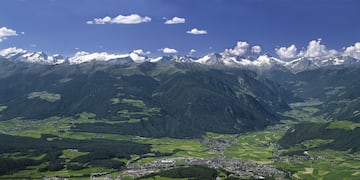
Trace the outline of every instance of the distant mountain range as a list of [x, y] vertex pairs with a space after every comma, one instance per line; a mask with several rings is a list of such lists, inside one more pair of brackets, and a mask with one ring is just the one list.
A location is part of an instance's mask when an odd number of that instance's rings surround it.
[[282, 60], [266, 54], [255, 57], [252, 57], [227, 55], [223, 53], [211, 53], [201, 57], [195, 57], [183, 55], [177, 55], [153, 57], [146, 56], [146, 53], [135, 51], [125, 54], [114, 54], [103, 52], [90, 53], [82, 51], [78, 52], [72, 57], [65, 57], [58, 54], [52, 55], [48, 55], [42, 52], [32, 52], [22, 49], [12, 47], [0, 51], [0, 57], [12, 61], [45, 64], [78, 64], [95, 61], [101, 61], [113, 63], [128, 63], [133, 62], [138, 63], [149, 62], [153, 63], [164, 62], [170, 62], [168, 61], [176, 62], [189, 63], [189, 62], [215, 66], [223, 66], [237, 68], [243, 68], [253, 70], [261, 73], [276, 70], [289, 71], [295, 73], [304, 71], [317, 69], [322, 67], [335, 66], [339, 66], [360, 65], [360, 60], [353, 57], [336, 55], [323, 57], [302, 57], [291, 60]]

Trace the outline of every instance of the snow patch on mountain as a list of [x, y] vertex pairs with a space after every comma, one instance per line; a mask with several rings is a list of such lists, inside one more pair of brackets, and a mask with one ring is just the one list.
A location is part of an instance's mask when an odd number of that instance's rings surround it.
[[125, 58], [127, 58], [131, 56], [128, 54], [110, 54], [106, 52], [92, 53], [87, 52], [83, 51], [81, 51], [76, 53], [75, 54], [74, 56], [69, 58], [69, 63], [72, 64], [77, 64], [94, 61], [106, 61], [115, 60]]
[[13, 60], [14, 61], [18, 61], [31, 63], [50, 64], [60, 64], [65, 62], [66, 60], [67, 59], [58, 54], [52, 55], [50, 56], [42, 52], [30, 52], [26, 50], [19, 48], [13, 47], [11, 47], [0, 51], [0, 56], [4, 57], [4, 58]]
[[211, 65], [215, 65], [224, 64], [223, 59], [222, 61], [222, 56], [219, 54], [215, 53], [211, 53], [211, 54], [206, 55], [198, 59], [193, 61], [194, 62], [196, 62], [202, 64]]
[[[148, 57], [149, 53], [139, 49], [123, 54], [118, 54], [103, 52], [99, 52], [91, 53], [84, 51], [77, 52], [71, 57], [66, 58], [58, 54], [48, 55], [42, 52], [31, 52], [20, 48], [12, 47], [6, 49], [0, 50], [0, 57], [13, 61], [17, 61], [30, 63], [49, 64], [63, 64], [61, 63], [77, 64], [96, 61], [123, 63], [127, 63], [131, 62], [138, 63], [148, 62], [153, 63], [169, 62], [188, 63], [196, 63], [214, 66], [224, 66], [236, 68], [246, 68], [260, 72], [264, 72], [274, 70], [288, 70], [295, 73], [303, 71], [310, 70], [322, 67], [337, 65], [360, 65], [360, 43], [357, 43], [353, 46], [344, 49], [344, 52], [340, 52], [328, 50], [324, 46], [320, 44], [320, 40], [310, 42], [306, 51], [302, 51], [297, 54], [295, 59], [291, 60], [282, 60], [266, 54], [256, 56], [246, 56], [240, 55], [238, 56], [233, 53], [211, 53], [201, 57], [197, 57], [176, 55], [171, 55], [155, 57]], [[240, 42], [232, 51], [240, 51], [246, 44]], [[290, 47], [286, 49], [283, 48], [281, 53], [285, 53], [293, 48]], [[288, 54], [286, 57], [290, 57]]]

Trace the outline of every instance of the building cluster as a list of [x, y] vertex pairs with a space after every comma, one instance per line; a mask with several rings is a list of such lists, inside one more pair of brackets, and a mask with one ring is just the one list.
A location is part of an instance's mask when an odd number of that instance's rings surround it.
[[285, 174], [283, 172], [270, 165], [265, 165], [237, 160], [222, 158], [213, 158], [209, 159], [188, 157], [182, 157], [178, 158], [172, 158], [162, 159], [156, 160], [150, 163], [140, 164], [131, 164], [126, 168], [128, 168], [118, 179], [131, 176], [134, 177], [139, 177], [147, 175], [158, 172], [164, 170], [179, 167], [184, 167], [196, 165], [201, 165], [216, 169], [222, 169], [230, 173], [245, 179], [251, 178], [260, 179], [267, 177], [271, 177], [280, 174]]

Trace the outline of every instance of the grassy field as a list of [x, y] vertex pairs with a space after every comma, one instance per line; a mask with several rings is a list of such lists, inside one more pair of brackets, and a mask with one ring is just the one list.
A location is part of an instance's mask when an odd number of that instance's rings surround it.
[[263, 131], [255, 132], [241, 135], [237, 138], [237, 145], [232, 145], [224, 151], [227, 158], [233, 158], [240, 159], [246, 161], [254, 162], [264, 164], [269, 164], [273, 163], [273, 154], [277, 148], [275, 144], [282, 136], [285, 132], [278, 132], [267, 130]]
[[129, 99], [125, 98], [121, 100], [121, 102], [126, 104], [131, 105], [135, 107], [141, 108], [145, 108], [146, 106], [142, 100], [133, 99]]
[[61, 99], [61, 95], [60, 94], [50, 93], [46, 91], [43, 91], [39, 92], [33, 92], [28, 95], [28, 99], [33, 99], [38, 98], [42, 100], [44, 100], [49, 102], [53, 102], [57, 101]]
[[154, 177], [141, 179], [142, 180], [174, 180], [172, 179], [177, 180], [187, 180], [187, 178], [172, 178], [157, 176]]
[[311, 107], [318, 106], [324, 103], [320, 101], [315, 99], [313, 99], [311, 100], [302, 102], [298, 102], [289, 104], [292, 108], [305, 107]]
[[322, 103], [321, 101], [315, 100], [309, 100], [309, 101], [294, 103], [289, 104], [289, 106], [293, 109], [282, 113], [285, 116], [293, 118], [290, 122], [289, 120], [290, 123], [296, 122], [294, 120], [299, 121], [296, 123], [301, 122], [327, 122], [330, 120], [325, 119], [325, 117], [321, 115], [314, 115], [319, 111], [319, 107]]
[[338, 129], [353, 130], [360, 127], [360, 123], [356, 123], [349, 121], [333, 121], [335, 122], [331, 122], [327, 128], [330, 129]]
[[67, 149], [62, 151], [63, 153], [62, 158], [67, 160], [71, 160], [83, 155], [89, 154], [89, 152], [80, 152], [76, 149]]
[[47, 165], [43, 164], [39, 166], [30, 166], [25, 170], [21, 170], [16, 172], [15, 174], [9, 175], [0, 176], [3, 179], [17, 179], [20, 177], [27, 179], [31, 177], [31, 179], [39, 179], [47, 177], [72, 177], [69, 179], [85, 179], [89, 180], [89, 174], [93, 173], [107, 171], [111, 171], [107, 169], [92, 168], [88, 168], [81, 170], [74, 171], [68, 170], [62, 170], [54, 172], [38, 172], [38, 169], [46, 166]]
[[301, 144], [304, 148], [305, 146], [305, 149], [310, 149], [326, 144], [333, 142], [333, 140], [331, 139], [310, 139], [312, 140], [307, 140], [302, 142]]
[[7, 109], [7, 106], [0, 105], [0, 112], [5, 111], [3, 110]]
[[329, 150], [322, 151], [309, 151], [309, 154], [313, 156], [319, 156], [322, 158], [319, 160], [300, 160], [296, 163], [282, 162], [275, 163], [277, 167], [282, 168], [289, 170], [294, 171], [293, 178], [298, 179], [325, 179], [323, 180], [330, 179], [360, 179], [360, 174], [357, 172], [360, 172], [360, 165], [359, 158], [360, 158], [359, 154], [349, 154], [346, 152], [337, 151]]
[[113, 103], [112, 104], [116, 105], [114, 104], [119, 104], [120, 103], [120, 99], [118, 98], [113, 98], [109, 100]]
[[213, 139], [232, 139], [236, 138], [237, 135], [229, 134], [220, 134], [211, 132], [207, 132], [205, 136], [205, 137]]
[[[291, 119], [281, 121], [281, 123], [261, 131], [230, 135], [207, 132], [203, 139], [148, 138], [144, 137], [101, 133], [72, 132], [71, 128], [77, 124], [86, 123], [95, 123], [99, 122], [109, 124], [130, 122], [137, 123], [141, 120], [139, 119], [130, 118], [135, 115], [149, 116], [160, 112], [160, 108], [148, 108], [141, 100], [131, 99], [121, 99], [120, 98], [110, 100], [114, 105], [121, 103], [133, 106], [143, 110], [134, 112], [125, 109], [119, 112], [120, 115], [129, 119], [118, 121], [97, 118], [96, 114], [85, 112], [79, 114], [75, 117], [51, 117], [40, 120], [25, 120], [21, 118], [17, 118], [4, 121], [0, 121], [0, 133], [17, 136], [26, 136], [36, 138], [40, 138], [42, 134], [51, 134], [63, 138], [82, 140], [89, 140], [96, 138], [121, 141], [122, 140], [151, 145], [151, 152], [142, 156], [133, 154], [130, 159], [122, 158], [114, 158], [111, 160], [127, 163], [135, 161], [139, 163], [149, 163], [159, 158], [176, 157], [190, 157], [205, 158], [225, 156], [227, 158], [259, 163], [264, 164], [271, 164], [281, 169], [292, 172], [292, 178], [297, 179], [360, 179], [360, 152], [351, 154], [347, 152], [330, 150], [313, 150], [313, 148], [332, 142], [332, 139], [313, 139], [304, 141], [287, 149], [282, 149], [278, 151], [277, 141], [282, 137], [287, 129], [295, 123], [310, 122], [329, 122], [321, 116], [313, 116], [319, 111], [318, 106], [322, 103], [318, 101], [313, 101], [290, 104], [293, 109], [283, 114], [291, 117]], [[53, 172], [48, 171], [44, 172], [38, 172], [39, 169], [47, 166], [46, 162], [36, 166], [30, 166], [23, 170], [19, 170], [15, 174], [0, 176], [0, 179], [22, 177], [40, 178], [53, 176], [70, 177], [76, 177], [70, 179], [88, 179], [88, 174], [99, 172], [111, 172], [111, 176], [115, 177], [122, 172], [113, 172], [109, 169], [93, 167], [87, 163], [85, 169], [77, 170], [68, 170], [65, 168], [61, 170]], [[206, 144], [201, 141], [205, 139], [209, 139], [220, 142], [224, 141], [228, 142], [235, 141], [235, 144], [228, 145], [223, 154], [213, 150]], [[329, 123], [328, 129], [337, 129], [353, 130], [360, 127], [360, 123], [355, 123], [348, 121], [337, 121]], [[70, 164], [72, 160], [81, 156], [89, 154], [89, 152], [82, 152], [75, 149], [66, 149], [62, 151], [61, 158], [65, 160], [65, 163]], [[290, 157], [283, 153], [290, 152], [299, 152], [307, 150], [308, 155], [299, 155], [303, 157], [296, 161], [280, 161], [276, 162], [274, 159], [274, 153], [279, 152], [281, 157], [290, 159], [296, 157]], [[24, 156], [19, 153], [2, 153], [0, 158], [9, 158], [13, 159], [28, 158], [35, 160], [39, 160], [44, 158], [45, 154], [29, 157]], [[49, 98], [47, 93], [39, 93], [32, 98]], [[150, 179], [169, 179], [160, 176], [156, 176]], [[306, 156], [319, 158], [317, 161]], [[49, 137], [48, 141], [54, 140], [54, 137]], [[0, 105], [0, 111], [6, 108]], [[156, 155], [156, 153], [162, 153], [167, 155]]]
[[[175, 153], [171, 156], [166, 156], [169, 157], [199, 157], [197, 158], [210, 157], [215, 155], [207, 150], [209, 150], [209, 148], [202, 144], [197, 140], [186, 140], [182, 139], [164, 138], [148, 138], [138, 137], [140, 138], [136, 138], [132, 139], [132, 141], [145, 144], [151, 144], [153, 153], [154, 152], [167, 153]], [[146, 160], [143, 160], [148, 162], [148, 161], [152, 159], [150, 158]]]
[[[297, 179], [324, 179], [322, 180], [331, 179], [360, 179], [360, 156], [360, 152], [351, 154], [351, 153], [343, 151], [327, 150], [314, 150], [314, 148], [334, 141], [331, 139], [313, 139], [304, 141], [300, 144], [295, 145], [286, 150], [282, 150], [279, 152], [301, 152], [306, 150], [306, 155], [301, 155], [305, 158], [291, 158], [296, 161], [282, 162], [275, 162], [276, 167], [293, 172], [292, 178]], [[312, 101], [289, 104], [293, 109], [283, 114], [294, 118], [296, 123], [309, 122], [321, 123], [325, 122], [329, 122], [329, 126], [326, 128], [333, 129], [338, 129], [353, 130], [356, 128], [360, 127], [360, 123], [356, 123], [348, 121], [336, 121], [330, 122], [322, 116], [315, 116], [313, 115], [319, 111], [318, 106], [323, 103], [319, 101], [313, 100]], [[282, 121], [282, 122], [290, 125], [295, 122], [293, 119], [289, 121]]]
[[[15, 159], [28, 158], [30, 157], [28, 157], [23, 155], [19, 152], [15, 152], [17, 153], [6, 153], [0, 154], [0, 158], [8, 158]], [[39, 160], [45, 157], [45, 154], [42, 154], [38, 156], [33, 156], [29, 158], [34, 160]]]
[[[153, 152], [162, 153], [170, 153], [174, 154], [166, 157], [209, 157], [214, 155], [209, 153], [207, 147], [201, 144], [199, 140], [190, 140], [166, 138], [147, 138], [132, 136], [126, 136], [102, 133], [103, 134], [77, 132], [73, 132], [69, 129], [76, 123], [93, 123], [97, 122], [112, 123], [112, 121], [99, 119], [96, 119], [96, 114], [84, 112], [79, 114], [76, 118], [68, 118], [52, 117], [41, 120], [35, 120], [31, 121], [18, 118], [5, 121], [0, 121], [0, 129], [2, 133], [17, 136], [26, 136], [36, 138], [40, 138], [42, 134], [50, 134], [58, 136], [60, 138], [66, 138], [82, 140], [89, 140], [93, 138], [100, 138], [112, 140], [128, 140], [144, 144], [151, 144], [152, 150]], [[46, 167], [48, 164], [42, 164], [37, 166], [30, 166], [23, 170], [17, 171], [15, 174], [2, 176], [0, 178], [6, 178], [25, 177], [38, 178], [55, 176], [68, 177], [76, 177], [75, 179], [81, 178], [82, 175], [99, 172], [99, 168], [95, 168], [87, 165], [84, 169], [78, 170], [68, 170], [64, 169], [59, 171], [51, 172], [39, 172], [39, 169]], [[90, 152], [81, 152], [75, 149], [67, 149], [62, 151], [62, 154], [60, 158], [64, 159], [66, 164], [69, 164], [71, 160], [84, 155], [86, 155]], [[151, 157], [141, 158], [137, 155], [132, 155], [131, 160], [139, 159], [138, 162], [143, 163], [151, 162], [157, 158], [164, 158], [162, 157]], [[30, 158], [19, 154], [9, 154], [3, 153], [0, 157], [13, 158], [11, 159], [24, 158]], [[116, 158], [112, 160], [128, 163], [130, 160]], [[34, 157], [29, 157], [34, 160], [44, 158], [44, 155]], [[54, 138], [53, 137], [46, 139], [51, 142]], [[157, 109], [152, 109], [151, 112], [157, 112]], [[108, 168], [102, 171], [111, 172]]]

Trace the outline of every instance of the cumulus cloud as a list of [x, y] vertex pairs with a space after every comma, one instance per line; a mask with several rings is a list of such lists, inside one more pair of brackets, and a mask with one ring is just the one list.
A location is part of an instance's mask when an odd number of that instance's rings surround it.
[[253, 46], [252, 45], [251, 51], [252, 53], [259, 54], [262, 50], [261, 46], [257, 45]]
[[163, 53], [168, 54], [173, 54], [179, 52], [175, 49], [171, 48], [164, 48], [160, 49]]
[[119, 15], [113, 18], [108, 16], [101, 18], [96, 18], [92, 20], [85, 22], [88, 24], [138, 24], [148, 22], [152, 21], [151, 20], [151, 18], [146, 16], [143, 17], [137, 14], [131, 14], [129, 15]]
[[287, 59], [294, 58], [297, 56], [297, 49], [295, 45], [293, 43], [292, 45], [288, 47], [284, 47], [276, 48], [275, 51], [277, 55], [281, 58]]
[[[306, 51], [304, 51], [303, 56], [306, 57], [311, 58], [327, 56], [329, 55], [329, 51], [326, 48], [326, 46], [321, 44], [321, 39], [317, 39], [319, 40], [314, 40], [310, 41], [307, 47]], [[332, 50], [332, 53], [334, 53], [334, 50]]]
[[7, 57], [11, 57], [18, 54], [22, 54], [27, 53], [27, 51], [23, 49], [14, 47], [10, 47], [2, 50], [0, 50], [0, 56]]
[[343, 53], [341, 53], [345, 56], [349, 56], [360, 60], [360, 42], [356, 42], [353, 46], [346, 47]]
[[311, 40], [305, 50], [303, 50], [298, 53], [297, 54], [297, 49], [295, 45], [294, 44], [288, 47], [284, 47], [276, 48], [275, 51], [277, 55], [281, 58], [287, 59], [299, 57], [312, 58], [326, 58], [338, 55], [338, 51], [331, 49], [327, 49], [325, 45], [321, 44], [321, 39], [316, 39], [318, 40]]
[[205, 30], [200, 30], [196, 28], [194, 28], [192, 29], [187, 31], [186, 33], [190, 34], [197, 35], [207, 34], [207, 31]]
[[141, 49], [135, 49], [137, 50], [133, 50], [129, 55], [132, 60], [137, 63], [141, 63], [145, 61], [146, 61], [146, 57], [143, 56], [150, 54], [150, 51], [145, 51]]
[[178, 24], [185, 23], [186, 19], [185, 21], [185, 18], [177, 17], [173, 17], [172, 19], [166, 20], [164, 24]]
[[131, 54], [129, 55], [132, 60], [137, 63], [140, 63], [145, 61], [146, 59], [146, 58], [136, 53], [132, 52], [133, 53], [129, 53]]
[[248, 42], [242, 41], [238, 41], [236, 45], [233, 49], [224, 49], [226, 50], [222, 53], [225, 55], [230, 55], [239, 56], [243, 55], [247, 53], [250, 45], [249, 44]]
[[321, 44], [321, 39], [316, 39], [318, 40], [311, 40], [308, 45], [305, 51], [300, 51], [298, 55], [298, 57], [315, 58], [320, 58], [320, 57], [324, 58], [333, 56], [338, 55], [338, 52], [335, 50], [328, 50], [325, 45]]
[[12, 36], [16, 36], [18, 35], [16, 31], [12, 29], [5, 27], [0, 27], [0, 42], [1, 42], [7, 38], [8, 37]]
[[133, 50], [132, 52], [137, 54], [140, 55], [146, 55], [150, 54], [150, 51], [145, 51], [141, 49], [135, 49], [137, 50]]
[[191, 49], [189, 52], [189, 55], [191, 55], [197, 52], [195, 49]]

